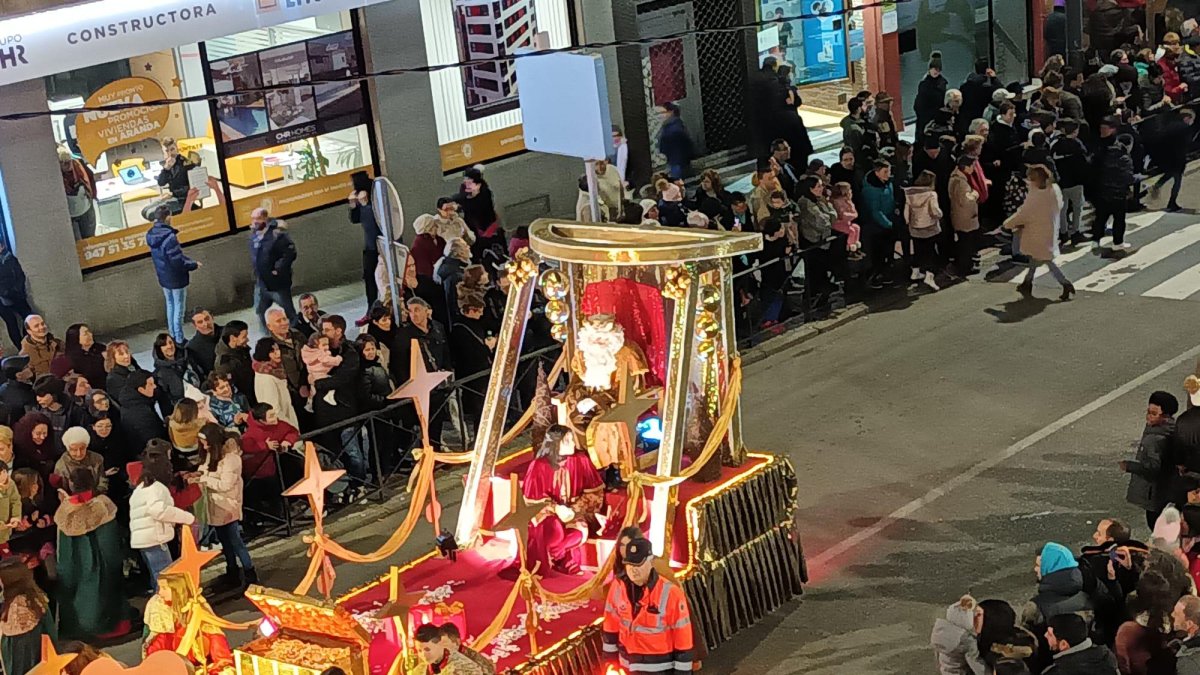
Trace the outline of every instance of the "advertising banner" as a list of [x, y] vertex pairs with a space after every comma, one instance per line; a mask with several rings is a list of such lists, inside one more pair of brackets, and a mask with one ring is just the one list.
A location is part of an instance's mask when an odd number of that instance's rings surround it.
[[[95, 164], [100, 156], [110, 149], [145, 139], [158, 138], [169, 120], [170, 106], [150, 106], [116, 111], [92, 111], [81, 113], [76, 119], [76, 135], [81, 153], [89, 163]], [[164, 99], [167, 95], [158, 83], [148, 78], [133, 77], [117, 80], [93, 92], [85, 102], [85, 108], [122, 103], [137, 103]]]
[[234, 202], [234, 215], [237, 228], [242, 229], [249, 227], [251, 213], [258, 208], [264, 208], [275, 217], [283, 217], [326, 206], [346, 198], [352, 190], [351, 174], [358, 171], [364, 171], [373, 176], [374, 171], [372, 166], [364, 166], [353, 170], [276, 188], [266, 193]]
[[[76, 245], [82, 271], [87, 270], [150, 253], [144, 237], [151, 226], [149, 223], [77, 241]], [[179, 231], [178, 238], [182, 244], [229, 232], [226, 208], [222, 205], [179, 213], [171, 218], [171, 225]]]
[[[443, 171], [448, 171], [524, 151], [515, 63], [501, 60], [466, 67], [431, 72], [430, 77]], [[571, 41], [570, 24], [566, 0], [421, 0], [422, 23], [428, 63], [442, 64], [510, 56], [519, 49], [531, 46], [534, 35], [540, 32], [548, 33], [551, 48], [568, 47]]]
[[181, 45], [316, 16], [378, 4], [384, 0], [97, 0], [93, 2], [0, 20], [0, 86], [175, 47]]

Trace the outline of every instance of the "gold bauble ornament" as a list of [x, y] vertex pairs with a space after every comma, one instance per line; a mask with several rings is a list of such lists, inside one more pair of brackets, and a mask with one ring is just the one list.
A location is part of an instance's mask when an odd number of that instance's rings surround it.
[[551, 336], [556, 340], [560, 342], [565, 342], [567, 338], [567, 328], [565, 324], [562, 323], [552, 324], [551, 331]]
[[713, 340], [719, 336], [721, 328], [720, 323], [712, 313], [705, 311], [697, 319], [695, 329], [696, 337], [701, 340]]
[[567, 296], [567, 285], [564, 277], [560, 270], [554, 269], [547, 269], [540, 277], [540, 286], [543, 293], [548, 299], [555, 300], [561, 300]]
[[716, 349], [716, 344], [714, 340], [705, 339], [698, 342], [697, 347], [697, 352], [702, 358], [707, 359], [715, 353]]
[[566, 302], [560, 299], [554, 299], [547, 302], [545, 309], [545, 317], [553, 324], [563, 324], [569, 319], [570, 313], [569, 308]]
[[703, 285], [699, 290], [699, 304], [705, 310], [711, 312], [715, 312], [719, 310], [721, 301], [721, 291], [714, 285]]

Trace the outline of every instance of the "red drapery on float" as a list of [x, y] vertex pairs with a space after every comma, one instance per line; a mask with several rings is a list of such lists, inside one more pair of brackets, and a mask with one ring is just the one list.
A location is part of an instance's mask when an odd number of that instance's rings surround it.
[[665, 363], [667, 344], [663, 299], [658, 288], [626, 278], [620, 278], [587, 284], [580, 306], [583, 317], [599, 314], [612, 314], [624, 330], [625, 338], [640, 347], [646, 357], [649, 371], [646, 377], [646, 386], [662, 385], [665, 377]]

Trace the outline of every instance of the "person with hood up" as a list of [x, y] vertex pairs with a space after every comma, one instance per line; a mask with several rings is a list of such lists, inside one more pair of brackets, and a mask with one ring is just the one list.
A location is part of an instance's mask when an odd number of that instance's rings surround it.
[[913, 110], [916, 116], [916, 141], [921, 141], [924, 136], [924, 131], [936, 113], [944, 104], [944, 99], [948, 86], [948, 82], [942, 74], [942, 53], [938, 51], [933, 51], [930, 56], [927, 73], [919, 83], [917, 92], [913, 105]]
[[1075, 614], [1056, 615], [1048, 621], [1045, 630], [1045, 638], [1053, 659], [1049, 667], [1042, 671], [1042, 675], [1117, 675], [1118, 671], [1117, 659], [1106, 646], [1092, 644], [1086, 620]]
[[1152, 528], [1166, 503], [1167, 488], [1173, 466], [1168, 463], [1171, 439], [1175, 431], [1174, 416], [1180, 407], [1177, 400], [1170, 392], [1156, 391], [1150, 396], [1145, 417], [1146, 423], [1134, 460], [1121, 460], [1118, 465], [1123, 472], [1130, 474], [1126, 497], [1126, 501], [1145, 511], [1147, 527]]
[[1038, 580], [1038, 589], [1036, 595], [1026, 603], [1021, 616], [1021, 624], [1035, 635], [1043, 635], [1049, 620], [1059, 615], [1078, 613], [1082, 616], [1091, 617], [1093, 610], [1092, 600], [1084, 590], [1084, 578], [1077, 561], [1070, 550], [1061, 544], [1049, 541], [1043, 547], [1035, 562], [1035, 570]]
[[988, 672], [978, 650], [977, 627], [977, 617], [982, 624], [982, 615], [974, 598], [965, 594], [960, 600], [947, 608], [945, 618], [940, 618], [935, 621], [931, 637], [931, 644], [937, 657], [940, 675], [983, 675]]
[[1061, 301], [1069, 300], [1075, 293], [1075, 288], [1053, 260], [1058, 254], [1058, 222], [1061, 215], [1063, 199], [1061, 192], [1054, 182], [1049, 169], [1039, 164], [1029, 167], [1027, 174], [1027, 196], [1015, 213], [1003, 222], [1003, 228], [1013, 231], [1014, 260], [1019, 253], [1029, 259], [1028, 268], [1024, 279], [1018, 287], [1018, 292], [1024, 297], [1032, 297], [1033, 283], [1037, 268], [1044, 264], [1049, 268], [1051, 274], [1062, 286]]
[[940, 222], [943, 215], [935, 189], [936, 175], [930, 171], [924, 171], [916, 180], [913, 186], [905, 188], [904, 213], [914, 248], [914, 262], [911, 281], [921, 280], [931, 289], [935, 291], [941, 290], [934, 278], [939, 259], [937, 244], [941, 229]]
[[177, 236], [179, 232], [170, 225], [172, 212], [168, 206], [160, 205], [154, 210], [154, 222], [146, 234], [145, 239], [150, 251], [158, 281], [163, 291], [165, 300], [168, 331], [178, 344], [187, 342], [183, 331], [183, 324], [190, 273], [199, 269], [202, 265], [184, 254]]

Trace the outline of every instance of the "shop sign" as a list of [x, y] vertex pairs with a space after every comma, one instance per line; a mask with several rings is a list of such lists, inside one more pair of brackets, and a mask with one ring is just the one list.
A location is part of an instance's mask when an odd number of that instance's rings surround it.
[[[110, 149], [145, 139], [158, 138], [170, 117], [170, 106], [149, 106], [110, 111], [89, 111], [79, 114], [76, 123], [76, 134], [82, 155], [90, 163], [95, 164], [103, 153]], [[122, 103], [139, 103], [164, 99], [166, 95], [159, 83], [146, 78], [132, 77], [115, 81], [95, 91], [84, 103], [89, 108]]]
[[[76, 241], [81, 270], [87, 270], [147, 254], [149, 250], [144, 237], [152, 225], [144, 224], [114, 232]], [[225, 233], [229, 231], [226, 211], [223, 206], [213, 206], [203, 209], [181, 213], [171, 217], [171, 226], [179, 230], [178, 239], [182, 244]]]
[[351, 175], [358, 171], [364, 171], [373, 176], [374, 170], [370, 165], [355, 169], [277, 188], [261, 194], [234, 201], [234, 216], [237, 229], [249, 227], [251, 213], [258, 208], [265, 208], [273, 217], [283, 217], [327, 206], [345, 199], [352, 189]]
[[387, 0], [135, 0], [96, 0], [92, 2], [0, 20], [0, 86], [176, 47], [183, 44], [220, 37], [306, 18], [378, 4]]

